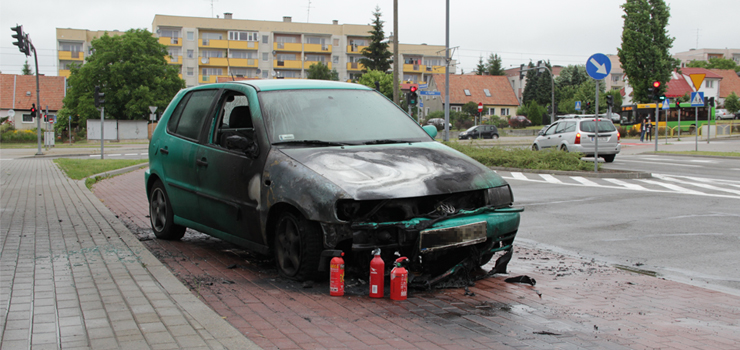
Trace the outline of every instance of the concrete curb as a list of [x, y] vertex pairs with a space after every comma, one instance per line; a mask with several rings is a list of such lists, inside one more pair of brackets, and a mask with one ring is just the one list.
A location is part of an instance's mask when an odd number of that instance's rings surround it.
[[635, 172], [606, 169], [599, 172], [573, 171], [544, 170], [540, 169], [524, 169], [518, 168], [496, 167], [489, 167], [490, 169], [503, 171], [528, 173], [557, 175], [589, 177], [594, 178], [608, 178], [631, 179], [641, 179], [652, 178], [652, 174], [645, 172]]
[[87, 179], [90, 178], [102, 177], [103, 178], [110, 177], [138, 170], [142, 168], [149, 167], [149, 163], [148, 162], [126, 167], [117, 169], [89, 176], [81, 180], [84, 184]]

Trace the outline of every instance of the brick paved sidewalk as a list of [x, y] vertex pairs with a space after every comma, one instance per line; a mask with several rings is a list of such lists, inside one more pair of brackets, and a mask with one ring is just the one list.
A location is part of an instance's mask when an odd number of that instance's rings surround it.
[[68, 179], [49, 159], [2, 160], [0, 172], [1, 209], [0, 216], [0, 349], [194, 349], [257, 348], [254, 344], [193, 296], [129, 231], [81, 182]]
[[[737, 349], [740, 342], [740, 298], [735, 296], [648, 276], [623, 271], [604, 264], [519, 245], [510, 264], [508, 276], [499, 275], [479, 281], [468, 290], [475, 295], [467, 295], [463, 289], [448, 289], [413, 293], [405, 302], [367, 298], [366, 285], [349, 288], [345, 297], [329, 297], [327, 282], [318, 282], [311, 288], [279, 278], [271, 262], [259, 260], [235, 246], [190, 230], [180, 243], [151, 239], [143, 181], [143, 169], [95, 184], [94, 193], [138, 235], [146, 246], [198, 297], [261, 347], [275, 349], [349, 348], [354, 349], [415, 349], [507, 348], [680, 349]], [[505, 283], [504, 278], [526, 274], [538, 281], [535, 286]]]

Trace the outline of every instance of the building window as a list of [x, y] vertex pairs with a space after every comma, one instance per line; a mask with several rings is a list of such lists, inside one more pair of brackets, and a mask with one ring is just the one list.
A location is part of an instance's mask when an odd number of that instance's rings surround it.
[[489, 89], [483, 89], [484, 92], [487, 97], [491, 97], [491, 95]]
[[268, 40], [268, 35], [263, 35], [262, 38], [262, 43], [267, 44], [269, 39]]
[[208, 40], [221, 40], [223, 39], [223, 35], [220, 33], [213, 33], [203, 32], [205, 33], [201, 33], [201, 39]]
[[194, 50], [187, 50], [187, 58], [194, 58]]
[[33, 116], [32, 118], [31, 114], [23, 114], [22, 117], [22, 122], [25, 123], [32, 123], [33, 121]]
[[307, 54], [305, 57], [306, 61], [325, 62], [326, 57], [321, 55], [316, 55]]
[[488, 108], [488, 113], [486, 114], [491, 115], [495, 115], [495, 108]]
[[193, 41], [194, 39], [194, 32], [190, 31], [188, 32], [187, 33], [187, 40], [189, 41]]
[[451, 106], [450, 109], [454, 111], [460, 112], [462, 111], [462, 107], [460, 106]]
[[262, 60], [264, 61], [268, 61], [268, 53], [262, 53]]
[[269, 71], [267, 70], [263, 70], [262, 73], [262, 78], [268, 78], [269, 76]]
[[218, 76], [223, 75], [223, 69], [221, 68], [202, 68], [202, 75], [205, 76], [217, 75]]
[[300, 71], [291, 71], [287, 70], [285, 71], [276, 71], [276, 75], [277, 77], [286, 78], [301, 78]]
[[225, 53], [221, 50], [201, 50], [200, 55], [201, 57], [208, 58], [223, 58]]
[[[179, 38], [180, 34], [180, 30], [166, 29], [162, 29], [161, 32], [160, 37], [165, 37], [173, 39]], [[174, 40], [172, 41], [176, 43]]]
[[236, 41], [258, 41], [258, 34], [257, 32], [235, 31], [230, 31], [228, 32], [229, 40]]
[[187, 70], [187, 76], [193, 76], [194, 74], [194, 68], [190, 67], [188, 67]]
[[294, 54], [277, 54], [277, 60], [280, 61], [292, 61], [296, 60], [296, 55]]
[[238, 77], [245, 77], [248, 75], [248, 71], [247, 68], [230, 68], [230, 75]]
[[321, 45], [325, 44], [325, 38], [319, 37], [305, 37], [305, 43], [310, 44], [321, 44]]
[[339, 46], [339, 39], [335, 39], [337, 38], [333, 39], [333, 46]]
[[506, 116], [510, 115], [509, 108], [501, 108], [500, 110], [501, 116]]
[[705, 86], [707, 88], [713, 88], [714, 86], [714, 80], [707, 80]]
[[442, 59], [432, 59], [426, 58], [423, 60], [424, 64], [424, 65], [431, 66], [444, 66], [443, 61]]
[[612, 74], [612, 82], [616, 83], [620, 82], [622, 78], [621, 74]]
[[471, 96], [470, 90], [466, 89], [464, 89], [464, 92], [466, 96]]
[[230, 50], [229, 55], [230, 58], [235, 58], [250, 59], [257, 58], [256, 53], [252, 51], [236, 50]]
[[275, 38], [275, 42], [280, 43], [296, 43], [296, 38], [291, 36], [292, 37], [282, 36], [276, 36]]
[[333, 63], [336, 63], [334, 64], [338, 63], [339, 59], [339, 57], [337, 56], [333, 56]]

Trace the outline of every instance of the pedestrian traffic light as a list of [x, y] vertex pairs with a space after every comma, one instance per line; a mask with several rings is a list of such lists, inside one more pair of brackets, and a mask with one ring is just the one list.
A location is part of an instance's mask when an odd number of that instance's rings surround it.
[[612, 95], [607, 95], [606, 98], [607, 106], [612, 107], [613, 107], [613, 102], [614, 96]]
[[410, 87], [410, 91], [408, 94], [408, 102], [409, 106], [415, 107], [417, 105], [418, 101], [418, 96], [416, 90], [417, 92], [418, 87], [416, 86], [412, 86]]
[[15, 32], [12, 36], [16, 41], [12, 44], [18, 47], [20, 52], [25, 54], [26, 56], [30, 55], [28, 44], [28, 41], [26, 36], [23, 32], [22, 26], [18, 25], [15, 27], [11, 27], [11, 30]]
[[96, 108], [97, 108], [104, 104], [105, 100], [103, 99], [105, 94], [100, 92], [100, 88], [99, 86], [95, 86], [94, 97], [94, 104]]
[[708, 103], [710, 107], [714, 107], [715, 105], [715, 98], [713, 97], [709, 97], [708, 102]]
[[32, 116], [30, 117], [35, 118], [37, 113], [37, 108], [36, 110], [35, 104], [32, 104], [31, 111], [30, 109], [31, 115]]

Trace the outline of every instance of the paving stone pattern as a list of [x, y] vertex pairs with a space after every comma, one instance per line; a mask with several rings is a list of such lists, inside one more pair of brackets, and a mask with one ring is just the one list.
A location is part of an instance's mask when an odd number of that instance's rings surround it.
[[255, 345], [194, 297], [81, 182], [68, 179], [50, 159], [16, 160], [0, 162], [0, 185], [2, 210], [0, 216], [0, 349], [203, 349], [256, 348]]
[[[553, 349], [738, 349], [740, 342], [740, 298], [710, 290], [625, 271], [597, 262], [526, 247], [518, 247], [509, 266], [509, 275], [499, 275], [479, 281], [468, 290], [475, 295], [467, 295], [463, 289], [449, 289], [412, 293], [407, 301], [398, 302], [385, 299], [370, 299], [367, 295], [367, 284], [349, 288], [345, 297], [329, 297], [327, 281], [317, 282], [311, 288], [279, 278], [271, 262], [260, 259], [232, 245], [189, 229], [181, 242], [159, 241], [150, 235], [142, 170], [101, 181], [94, 188], [95, 194], [132, 229], [152, 252], [200, 299], [261, 347], [267, 349], [306, 349], [329, 348], [372, 349], [429, 349], [516, 348]], [[505, 278], [526, 274], [537, 281], [535, 286], [506, 283]]]

